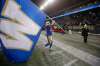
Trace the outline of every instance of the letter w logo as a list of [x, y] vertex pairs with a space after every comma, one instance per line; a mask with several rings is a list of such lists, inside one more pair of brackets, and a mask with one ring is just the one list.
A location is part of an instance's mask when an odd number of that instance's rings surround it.
[[0, 37], [4, 45], [7, 49], [18, 49], [25, 50], [29, 51], [32, 47], [33, 42], [25, 35], [34, 35], [32, 36], [36, 35], [37, 35], [37, 34], [41, 28], [36, 22], [31, 19], [25, 14], [21, 11], [20, 6], [13, 0], [8, 0], [8, 2], [6, 4], [4, 9], [3, 10], [2, 15], [7, 17], [13, 20], [1, 19], [0, 26], [0, 30], [1, 32]]

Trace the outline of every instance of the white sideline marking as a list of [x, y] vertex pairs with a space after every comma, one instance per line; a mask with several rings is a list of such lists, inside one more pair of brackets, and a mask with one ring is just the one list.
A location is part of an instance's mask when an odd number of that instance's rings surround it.
[[61, 51], [55, 51], [50, 54], [51, 55], [61, 54], [63, 52]]
[[78, 59], [77, 59], [75, 59], [64, 65], [65, 66], [73, 66], [71, 65], [78, 61]]
[[[89, 53], [83, 51], [68, 45], [65, 45], [62, 43], [61, 42], [54, 40], [55, 43], [57, 43], [55, 44], [57, 47], [59, 47], [67, 52], [82, 60], [85, 62], [93, 66], [100, 66], [100, 58], [99, 58], [93, 55], [89, 54]], [[57, 44], [57, 45], [56, 44]]]
[[[83, 61], [91, 65], [92, 66], [100, 66], [100, 58], [93, 55], [87, 52], [85, 52], [79, 49], [73, 47], [66, 44], [66, 45], [63, 43], [59, 41], [55, 40], [54, 41], [54, 45], [60, 48], [69, 53]], [[42, 35], [41, 38], [45, 41], [46, 41], [45, 36]]]

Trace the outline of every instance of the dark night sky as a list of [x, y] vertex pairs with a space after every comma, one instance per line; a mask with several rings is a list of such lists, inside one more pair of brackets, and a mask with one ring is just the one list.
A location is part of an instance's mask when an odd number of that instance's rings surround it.
[[[54, 0], [56, 1], [52, 4], [47, 6], [44, 11], [46, 13], [50, 16], [52, 16], [50, 17], [56, 16], [61, 13], [61, 11], [65, 10], [69, 10], [85, 5], [83, 4], [87, 4], [91, 2], [94, 2], [96, 0]], [[46, 0], [32, 0], [36, 5], [41, 6], [45, 1]]]

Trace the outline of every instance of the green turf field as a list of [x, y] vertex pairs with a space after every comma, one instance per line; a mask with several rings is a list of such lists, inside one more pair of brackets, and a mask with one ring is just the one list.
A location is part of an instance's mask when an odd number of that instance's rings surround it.
[[70, 34], [72, 35], [66, 34], [54, 33], [54, 43], [51, 51], [49, 51], [49, 49], [45, 47], [45, 45], [47, 42], [45, 34], [45, 32], [42, 32], [41, 36], [35, 48], [35, 50], [34, 50], [32, 55], [28, 61], [23, 63], [15, 64], [9, 62], [4, 56], [2, 52], [0, 52], [0, 66], [100, 66], [100, 42], [99, 40], [100, 38], [96, 36], [89, 35], [88, 42], [87, 44], [83, 43], [81, 35], [76, 33]]

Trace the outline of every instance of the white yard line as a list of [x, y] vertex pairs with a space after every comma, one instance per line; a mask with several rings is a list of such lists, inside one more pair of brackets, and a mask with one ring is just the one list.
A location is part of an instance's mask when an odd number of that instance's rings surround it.
[[77, 59], [73, 59], [75, 60], [72, 60], [68, 63], [63, 65], [66, 66], [73, 66], [71, 65], [75, 63], [79, 60]]
[[62, 54], [62, 51], [55, 51], [51, 53], [49, 54], [51, 55]]
[[[92, 66], [100, 66], [100, 58], [93, 55], [89, 53], [76, 48], [69, 45], [68, 45], [56, 40], [54, 40], [54, 45], [60, 48], [69, 53], [83, 61], [91, 65]], [[44, 41], [42, 42], [45, 42], [46, 41], [45, 36], [42, 35], [41, 37]]]
[[[69, 37], [68, 39], [78, 42], [82, 41], [81, 42], [83, 41], [83, 38], [81, 36], [79, 40], [74, 40], [77, 38]], [[95, 44], [91, 42], [92, 43], [89, 42], [88, 44], [95, 47], [100, 49], [100, 45], [99, 44]], [[88, 41], [99, 42], [96, 40], [88, 39]], [[66, 38], [65, 36], [64, 38]], [[80, 41], [80, 39], [81, 39], [81, 40]]]

